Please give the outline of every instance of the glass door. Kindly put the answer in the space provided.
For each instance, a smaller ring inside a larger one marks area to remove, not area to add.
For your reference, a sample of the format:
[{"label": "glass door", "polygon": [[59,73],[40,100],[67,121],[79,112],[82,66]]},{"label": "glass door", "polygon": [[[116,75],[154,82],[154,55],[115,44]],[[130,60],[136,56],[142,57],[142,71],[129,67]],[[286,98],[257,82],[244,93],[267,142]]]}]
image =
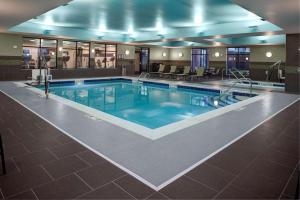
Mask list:
[{"label": "glass door", "polygon": [[150,54],[149,50],[150,52],[149,48],[141,48],[140,57],[140,72],[148,72],[149,70],[149,60]]}]

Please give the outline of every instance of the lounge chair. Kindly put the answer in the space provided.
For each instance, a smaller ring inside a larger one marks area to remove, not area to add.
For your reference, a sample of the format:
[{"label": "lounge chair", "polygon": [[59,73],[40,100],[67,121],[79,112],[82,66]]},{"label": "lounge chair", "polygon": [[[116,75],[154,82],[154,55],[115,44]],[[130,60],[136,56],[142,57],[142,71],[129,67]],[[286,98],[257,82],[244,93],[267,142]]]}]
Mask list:
[{"label": "lounge chair", "polygon": [[212,72],[212,75],[215,76],[219,76],[220,74],[220,68],[218,68]]},{"label": "lounge chair", "polygon": [[182,74],[176,74],[176,78],[179,79],[177,78],[182,78],[186,79],[187,76],[189,76],[191,67],[190,66],[186,66],[185,65],[184,70]]},{"label": "lounge chair", "polygon": [[191,75],[190,78],[191,76],[191,81],[195,80],[193,79],[196,78],[198,79],[200,76],[200,78],[204,77],[204,73],[205,71],[204,67],[201,67],[196,70],[196,75]]},{"label": "lounge chair", "polygon": [[171,66],[170,71],[168,73],[164,73],[161,75],[166,76],[168,76],[173,77],[171,76],[175,75],[177,68],[177,66]]},{"label": "lounge chair", "polygon": [[157,72],[150,72],[150,75],[159,75],[163,73],[165,68],[165,65],[160,64],[160,66]]}]

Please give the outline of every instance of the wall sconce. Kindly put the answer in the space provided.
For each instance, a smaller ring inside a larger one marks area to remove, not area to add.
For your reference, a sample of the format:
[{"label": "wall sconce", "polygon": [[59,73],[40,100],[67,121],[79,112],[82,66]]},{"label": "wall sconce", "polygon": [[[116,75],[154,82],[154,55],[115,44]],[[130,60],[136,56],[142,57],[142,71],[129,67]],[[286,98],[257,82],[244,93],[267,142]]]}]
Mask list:
[{"label": "wall sconce", "polygon": [[166,57],[167,55],[166,51],[165,53],[164,51],[162,54],[163,57]]},{"label": "wall sconce", "polygon": [[249,59],[249,57],[244,58],[248,61]]},{"label": "wall sconce", "polygon": [[13,48],[16,49],[19,47],[17,45],[13,45]]},{"label": "wall sconce", "polygon": [[91,52],[94,53],[95,51],[95,49],[92,49]]},{"label": "wall sconce", "polygon": [[129,49],[128,51],[127,49],[125,52],[126,55],[129,55],[130,53]]},{"label": "wall sconce", "polygon": [[51,55],[54,56],[55,54],[55,52],[51,52]]},{"label": "wall sconce", "polygon": [[183,53],[181,51],[178,55],[179,57],[183,57]]},{"label": "wall sconce", "polygon": [[215,57],[220,57],[220,53],[219,52],[215,52],[214,56],[215,54]]},{"label": "wall sconce", "polygon": [[266,52],[266,57],[268,58],[272,57],[272,52]]},{"label": "wall sconce", "polygon": [[63,51],[62,50],[62,47],[59,47],[59,52]]}]

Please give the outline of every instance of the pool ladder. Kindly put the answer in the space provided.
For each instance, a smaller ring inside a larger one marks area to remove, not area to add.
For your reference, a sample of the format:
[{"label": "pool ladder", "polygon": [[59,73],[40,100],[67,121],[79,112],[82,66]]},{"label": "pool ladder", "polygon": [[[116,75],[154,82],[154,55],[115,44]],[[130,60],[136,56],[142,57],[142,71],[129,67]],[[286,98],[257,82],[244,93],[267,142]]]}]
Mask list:
[{"label": "pool ladder", "polygon": [[[221,91],[220,95],[213,99],[219,101],[220,101],[221,98],[227,95],[230,95],[230,91],[235,88],[236,85],[244,81],[249,82],[249,91],[251,96],[252,96],[253,84],[253,80],[249,78],[246,78],[239,70],[235,69],[231,70],[229,70],[230,74],[233,75],[236,80],[234,82],[229,88],[223,91]],[[240,79],[236,74],[236,73],[240,75]]]},{"label": "pool ladder", "polygon": [[148,78],[149,80],[150,76],[150,73],[144,72],[143,72],[139,75],[138,80],[139,82],[141,78],[142,79],[147,79]]}]

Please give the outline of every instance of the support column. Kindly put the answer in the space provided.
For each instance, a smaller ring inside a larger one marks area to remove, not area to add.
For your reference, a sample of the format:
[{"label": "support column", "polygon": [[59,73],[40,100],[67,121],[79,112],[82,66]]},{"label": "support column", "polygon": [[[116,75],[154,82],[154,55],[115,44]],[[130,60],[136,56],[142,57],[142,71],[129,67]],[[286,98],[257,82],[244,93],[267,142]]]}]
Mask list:
[{"label": "support column", "polygon": [[300,94],[300,58],[299,53],[300,55],[300,34],[288,34],[286,37],[286,62],[285,75],[286,79],[285,82],[286,86],[285,88],[286,92]]}]

